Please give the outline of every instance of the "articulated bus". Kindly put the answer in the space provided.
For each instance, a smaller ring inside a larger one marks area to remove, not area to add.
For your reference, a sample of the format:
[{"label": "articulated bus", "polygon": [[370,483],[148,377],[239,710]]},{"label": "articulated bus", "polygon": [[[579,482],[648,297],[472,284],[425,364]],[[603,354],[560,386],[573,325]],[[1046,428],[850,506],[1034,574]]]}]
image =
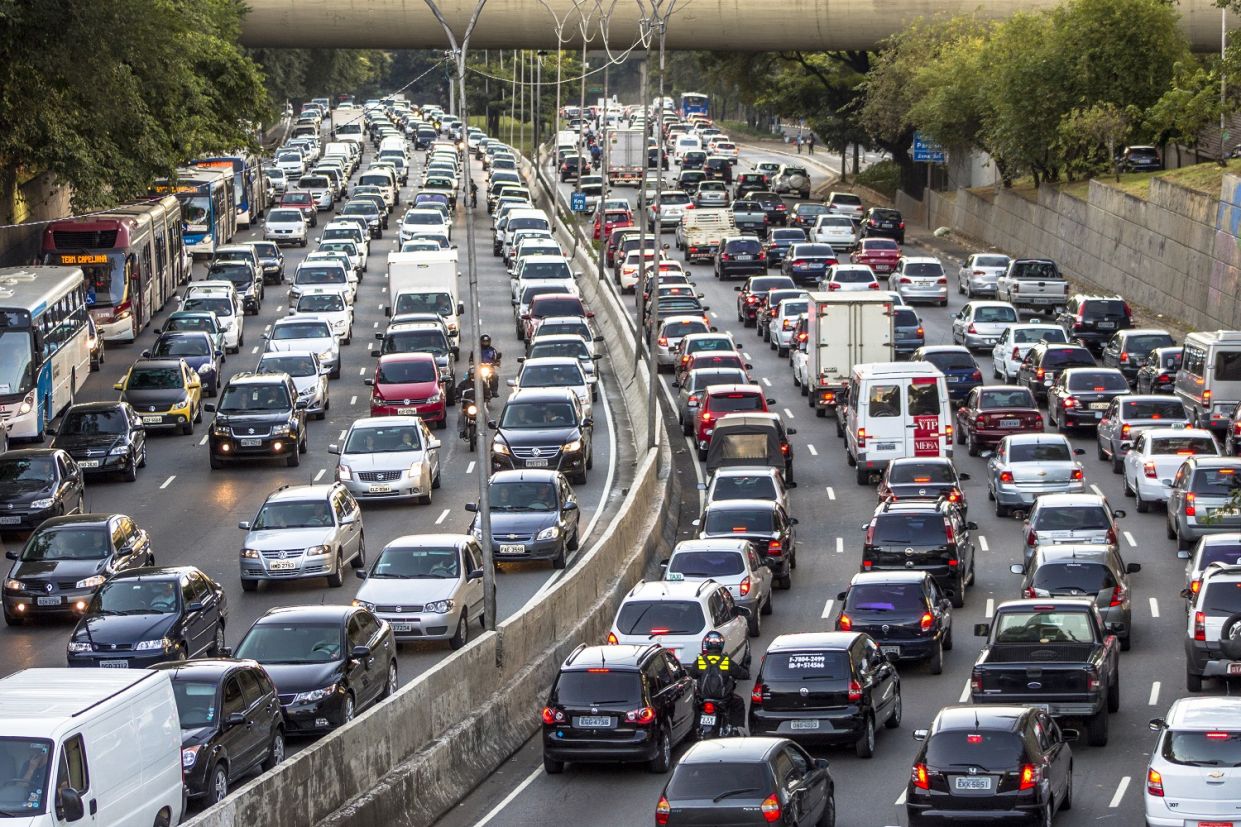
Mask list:
[{"label": "articulated bus", "polygon": [[176,180],[158,179],[151,188],[153,194],[174,194],[182,207],[183,233],[184,245],[191,256],[200,255],[210,258],[218,246],[229,243],[235,234],[237,225],[234,191],[234,177],[229,170],[188,167],[178,169]]},{"label": "articulated bus", "polygon": [[10,437],[42,440],[48,423],[68,406],[83,386],[90,372],[85,276],[82,268],[63,266],[0,267],[0,420],[7,426]]},{"label": "articulated bus", "polygon": [[248,228],[261,217],[267,207],[266,200],[266,187],[263,178],[259,159],[248,153],[239,152],[233,155],[216,157],[193,161],[190,166],[207,169],[218,169],[232,172],[234,183],[234,197],[238,226]]},{"label": "articulated bus", "polygon": [[682,118],[688,118],[692,115],[697,114],[710,117],[709,108],[709,97],[701,93],[687,92],[680,95],[680,113]]},{"label": "articulated bus", "polygon": [[86,301],[91,315],[105,341],[134,341],[156,311],[172,297],[178,286],[189,279],[190,263],[183,246],[181,207],[175,196],[168,195],[150,200],[122,205],[103,213],[54,221],[45,229],[42,242],[44,264],[81,267],[86,277]]}]

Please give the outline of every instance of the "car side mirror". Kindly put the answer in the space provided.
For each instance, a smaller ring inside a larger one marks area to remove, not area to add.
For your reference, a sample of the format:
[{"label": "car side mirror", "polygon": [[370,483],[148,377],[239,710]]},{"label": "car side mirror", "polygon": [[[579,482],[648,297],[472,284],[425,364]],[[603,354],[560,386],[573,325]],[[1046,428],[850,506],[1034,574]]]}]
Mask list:
[{"label": "car side mirror", "polygon": [[695,527],[699,527],[703,524],[702,523],[701,519],[696,519],[692,521],[691,520],[691,525]]},{"label": "car side mirror", "polygon": [[742,291],[742,287],[740,286],[735,286],[734,289],[735,292],[740,292]]},{"label": "car side mirror", "polygon": [[57,793],[57,808],[61,817],[67,822],[74,822],[82,819],[85,813],[80,793],[71,787],[63,787]]},{"label": "car side mirror", "polygon": [[748,607],[740,606],[734,606],[734,617],[739,617],[750,618],[752,613]]},{"label": "car side mirror", "polygon": [[370,646],[366,645],[357,645],[352,648],[350,654],[352,658],[359,660],[371,657],[372,650]]},{"label": "car side mirror", "polygon": [[929,734],[928,730],[924,729],[917,729],[912,732],[912,737],[917,741],[925,741]]},{"label": "car side mirror", "polygon": [[1022,575],[1025,573],[1025,569],[1023,565],[1019,563],[1015,563],[1010,565],[1009,570],[1014,574]]},{"label": "car side mirror", "polygon": [[467,512],[478,512],[478,504],[474,502],[467,502],[464,507]]},{"label": "car side mirror", "polygon": [[1190,559],[1191,555],[1190,550],[1179,550],[1176,554],[1178,559],[1186,560]]},{"label": "car side mirror", "polygon": [[141,354],[142,358],[151,358],[151,351],[149,350],[143,350]]},{"label": "car side mirror", "polygon": [[1139,563],[1129,563],[1126,567],[1126,573],[1132,574],[1139,573],[1143,566]]},{"label": "car side mirror", "polygon": [[990,458],[995,456],[995,452],[990,450],[985,450],[980,452],[980,457],[985,458]]},{"label": "car side mirror", "polygon": [[962,481],[968,481],[971,479],[971,475],[967,472],[962,472],[958,474],[958,478]]},{"label": "car side mirror", "polygon": [[464,316],[465,307],[463,302],[458,302],[457,307],[457,316]]},{"label": "car side mirror", "polygon": [[467,581],[472,581],[482,579],[484,575],[483,569],[479,568],[471,571],[467,574]]},{"label": "car side mirror", "polygon": [[1076,742],[1080,737],[1080,731],[1072,728],[1061,728],[1061,738],[1063,742],[1070,743]]},{"label": "car side mirror", "polygon": [[743,366],[745,370],[749,371],[754,369],[754,365],[750,363],[745,363]]},{"label": "car side mirror", "polygon": [[239,529],[248,531],[251,530],[252,524],[250,521],[241,521],[237,524]]},{"label": "car side mirror", "polygon": [[365,569],[358,569],[354,571],[355,577],[361,580],[367,579],[368,573]]},{"label": "car side mirror", "polygon": [[17,560],[19,557],[19,552],[12,550],[6,550],[5,555],[6,559],[13,560]]},{"label": "car side mirror", "polygon": [[824,758],[816,758],[815,761],[815,768],[821,770],[825,770],[829,769],[830,765],[828,759]]},{"label": "car side mirror", "polygon": [[380,350],[372,348],[370,351],[370,356],[377,358],[381,356]]},{"label": "car side mirror", "polygon": [[1127,516],[1127,512],[1122,509],[1117,509],[1113,511],[1113,516],[1118,519],[1122,519]]},{"label": "car side mirror", "polygon": [[230,728],[243,725],[246,723],[245,714],[241,712],[234,712],[227,716],[225,720],[226,728]]},{"label": "car side mirror", "polygon": [[976,623],[974,626],[974,634],[978,637],[985,637],[989,636],[990,630],[990,623]]},{"label": "car side mirror", "polygon": [[1193,599],[1193,593],[1191,589],[1187,588],[1184,588],[1179,591],[1179,595],[1184,599],[1189,600]]},{"label": "car side mirror", "polygon": [[124,385],[122,382],[118,382],[113,385],[114,390],[124,391]]},{"label": "car side mirror", "polygon": [[1148,728],[1153,732],[1159,732],[1167,728],[1167,721],[1161,718],[1150,719],[1148,723]]},{"label": "car side mirror", "polygon": [[187,612],[194,612],[201,611],[206,607],[202,601],[194,601],[187,604],[186,609]]},{"label": "car side mirror", "polygon": [[1075,448],[1073,452],[1075,456],[1082,456],[1086,454],[1086,450],[1081,448]]},{"label": "car side mirror", "polygon": [[304,410],[308,407],[309,403],[309,399],[299,399],[295,404],[296,409],[300,410]]}]

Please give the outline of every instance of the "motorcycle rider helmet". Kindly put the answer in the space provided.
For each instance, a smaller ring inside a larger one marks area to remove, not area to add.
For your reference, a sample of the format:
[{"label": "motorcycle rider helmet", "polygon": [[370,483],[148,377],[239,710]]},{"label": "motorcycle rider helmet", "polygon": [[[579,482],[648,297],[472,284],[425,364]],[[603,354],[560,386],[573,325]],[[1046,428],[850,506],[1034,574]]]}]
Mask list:
[{"label": "motorcycle rider helmet", "polygon": [[725,641],[723,635],[717,631],[711,631],[705,635],[702,641],[702,653],[706,655],[722,655],[724,651]]},{"label": "motorcycle rider helmet", "polygon": [[480,336],[480,347],[482,348],[491,347],[491,338],[488,334],[484,334]]}]

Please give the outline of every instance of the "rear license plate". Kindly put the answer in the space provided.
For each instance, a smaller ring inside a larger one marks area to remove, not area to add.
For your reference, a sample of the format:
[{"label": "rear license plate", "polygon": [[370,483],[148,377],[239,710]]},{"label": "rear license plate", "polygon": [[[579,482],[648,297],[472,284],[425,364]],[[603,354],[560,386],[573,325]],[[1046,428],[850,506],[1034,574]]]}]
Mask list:
[{"label": "rear license plate", "polygon": [[949,376],[948,381],[952,383],[958,383],[966,381],[968,377],[960,376]]},{"label": "rear license plate", "polygon": [[1235,827],[1235,821],[1195,821],[1196,827]]},{"label": "rear license plate", "polygon": [[1100,330],[1111,330],[1115,328],[1115,322],[1098,322],[1096,327]]},{"label": "rear license plate", "polygon": [[901,646],[881,646],[880,648],[882,653],[886,655],[889,654],[894,654],[898,656],[901,654]]},{"label": "rear license plate", "polygon": [[500,544],[499,549],[499,554],[523,554],[526,550],[524,544]]},{"label": "rear license plate", "polygon": [[613,726],[611,716],[581,716],[575,719],[574,724],[576,727],[587,728],[607,728]]},{"label": "rear license plate", "polygon": [[987,791],[992,789],[993,778],[987,777],[979,777],[959,776],[954,778],[954,789],[972,791]]},{"label": "rear license plate", "polygon": [[1021,427],[1022,423],[1021,419],[1001,419],[999,425],[1003,428],[1016,428]]},{"label": "rear license plate", "polygon": [[77,464],[82,468],[87,469],[100,467],[101,461],[99,460],[79,460]]},{"label": "rear license plate", "polygon": [[141,417],[144,424],[160,424],[162,421],[162,416],[156,415],[145,415]]},{"label": "rear license plate", "polygon": [[1109,406],[1110,402],[1094,402],[1089,405],[1091,410],[1106,410]]},{"label": "rear license plate", "polygon": [[985,343],[994,345],[998,341],[998,337],[985,337],[984,340]]},{"label": "rear license plate", "polygon": [[413,626],[409,623],[389,623],[394,632],[413,632]]},{"label": "rear license plate", "polygon": [[706,714],[700,716],[699,721],[701,725],[711,726],[715,725],[717,719],[715,715],[704,715]]},{"label": "rear license plate", "polygon": [[896,444],[893,442],[886,442],[882,443],[876,443],[876,451],[890,451],[896,449]]},{"label": "rear license plate", "polygon": [[273,571],[285,571],[297,569],[297,565],[296,561],[287,561],[274,561],[270,563],[269,568]]},{"label": "rear license plate", "polygon": [[20,517],[14,516],[4,516],[0,518],[0,525],[15,525],[20,523]]},{"label": "rear license plate", "polygon": [[413,407],[401,407],[397,409],[398,415],[417,415],[417,409]]},{"label": "rear license plate", "polygon": [[1228,664],[1227,671],[1228,675],[1241,675],[1241,662],[1232,662]]},{"label": "rear license plate", "polygon": [[385,484],[373,484],[368,486],[369,493],[388,493],[392,491],[392,486]]},{"label": "rear license plate", "polygon": [[[747,261],[752,260],[752,256],[747,254],[740,254],[736,256],[738,261]],[[778,250],[777,253],[778,255]]]},{"label": "rear license plate", "polygon": [[98,662],[98,666],[102,668],[125,669],[129,669],[129,661],[122,659],[110,659],[108,660],[102,660]]},{"label": "rear license plate", "polygon": [[241,447],[257,447],[261,445],[262,441],[256,438],[243,438],[238,441]]},{"label": "rear license plate", "polygon": [[795,720],[790,722],[790,729],[795,730],[816,730],[820,728],[820,720]]},{"label": "rear license plate", "polygon": [[534,458],[525,460],[525,467],[530,468],[547,468],[550,462],[546,459],[532,459]]},{"label": "rear license plate", "polygon": [[61,599],[59,596],[45,597],[41,596],[36,599],[37,606],[57,606],[61,605]]}]

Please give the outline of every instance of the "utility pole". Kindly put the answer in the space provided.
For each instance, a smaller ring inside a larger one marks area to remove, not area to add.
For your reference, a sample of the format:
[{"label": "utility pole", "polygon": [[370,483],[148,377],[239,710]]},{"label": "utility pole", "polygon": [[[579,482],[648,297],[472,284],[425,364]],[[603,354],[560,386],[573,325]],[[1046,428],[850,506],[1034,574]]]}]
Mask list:
[{"label": "utility pole", "polygon": [[1228,153],[1226,145],[1229,137],[1226,127],[1226,78],[1225,67],[1227,40],[1227,5],[1222,5],[1221,10],[1221,42],[1220,55],[1221,60],[1220,73],[1220,146],[1218,163],[1222,166],[1226,165]]},{"label": "utility pole", "polygon": [[[600,128],[601,154],[601,173],[602,185],[600,197],[596,210],[597,221],[603,228],[604,205],[609,196],[609,186],[608,169],[610,153],[610,142],[608,133],[606,110]],[[606,280],[606,254],[602,249],[597,257],[599,280]],[[605,108],[608,98],[609,62],[605,63],[603,74],[603,96],[605,100]],[[607,245],[607,238],[602,238],[603,244]]]}]

